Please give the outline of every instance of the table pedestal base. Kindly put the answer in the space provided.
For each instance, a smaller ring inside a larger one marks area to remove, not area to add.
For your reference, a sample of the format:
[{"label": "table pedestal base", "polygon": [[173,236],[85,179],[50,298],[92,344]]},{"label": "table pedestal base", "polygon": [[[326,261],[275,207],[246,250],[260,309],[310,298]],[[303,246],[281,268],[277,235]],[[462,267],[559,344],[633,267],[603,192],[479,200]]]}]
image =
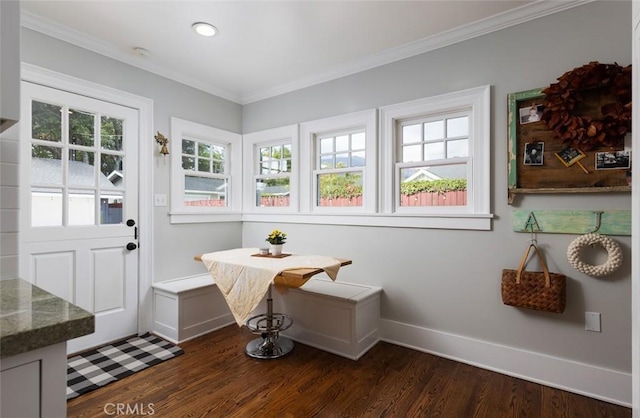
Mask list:
[{"label": "table pedestal base", "polygon": [[285,337],[280,337],[279,333],[289,328],[293,324],[293,320],[287,314],[273,313],[273,301],[271,291],[271,287],[269,287],[267,297],[267,313],[254,316],[248,319],[245,324],[252,333],[261,336],[261,338],[253,339],[247,346],[245,351],[248,356],[261,359],[273,359],[281,357],[289,353],[293,348],[293,342],[289,339]]},{"label": "table pedestal base", "polygon": [[273,338],[268,336],[264,338],[256,338],[248,343],[245,350],[246,354],[251,357],[261,359],[275,359],[284,356],[292,351],[294,345],[291,339],[284,337],[279,337]]}]

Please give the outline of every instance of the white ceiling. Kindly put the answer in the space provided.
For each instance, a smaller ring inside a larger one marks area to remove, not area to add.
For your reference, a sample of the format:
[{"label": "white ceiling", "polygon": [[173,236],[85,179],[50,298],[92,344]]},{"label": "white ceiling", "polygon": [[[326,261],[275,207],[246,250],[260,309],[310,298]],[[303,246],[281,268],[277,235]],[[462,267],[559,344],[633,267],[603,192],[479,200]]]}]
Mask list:
[{"label": "white ceiling", "polygon": [[[27,27],[89,49],[241,104],[252,102],[391,62],[585,3],[579,0],[551,1],[490,1],[478,0],[456,1],[318,1],[310,0],[288,1],[194,1],[148,0],[136,1],[106,0],[44,1],[22,0],[22,25]],[[210,22],[221,32],[213,38],[200,37],[191,30],[191,24],[198,21]],[[150,50],[150,56],[142,57],[134,53],[134,46]]]}]

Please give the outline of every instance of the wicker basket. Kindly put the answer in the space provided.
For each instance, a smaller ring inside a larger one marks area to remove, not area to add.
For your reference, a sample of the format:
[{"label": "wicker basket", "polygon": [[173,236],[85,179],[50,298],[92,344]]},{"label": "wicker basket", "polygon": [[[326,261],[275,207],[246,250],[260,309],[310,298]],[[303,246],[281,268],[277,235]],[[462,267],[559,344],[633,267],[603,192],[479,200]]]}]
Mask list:
[{"label": "wicker basket", "polygon": [[[512,306],[556,313],[564,313],[566,302],[566,275],[550,273],[539,250],[535,244],[531,244],[524,254],[517,270],[503,269],[501,286],[503,303]],[[534,248],[543,272],[529,272],[524,270],[531,248]]]}]

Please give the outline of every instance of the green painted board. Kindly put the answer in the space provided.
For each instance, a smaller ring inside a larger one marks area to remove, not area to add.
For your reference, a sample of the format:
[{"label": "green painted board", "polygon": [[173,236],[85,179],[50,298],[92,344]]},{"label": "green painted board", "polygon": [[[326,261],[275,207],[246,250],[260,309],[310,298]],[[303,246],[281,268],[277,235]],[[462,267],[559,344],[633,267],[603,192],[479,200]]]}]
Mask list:
[{"label": "green painted board", "polygon": [[[631,211],[625,210],[598,211],[594,210],[514,210],[512,218],[514,231],[530,233],[533,227],[533,232],[542,233],[575,234],[583,234],[595,232],[605,235],[612,235],[631,236]],[[598,221],[600,215],[600,225],[597,231]],[[535,227],[536,222],[539,228]]]}]

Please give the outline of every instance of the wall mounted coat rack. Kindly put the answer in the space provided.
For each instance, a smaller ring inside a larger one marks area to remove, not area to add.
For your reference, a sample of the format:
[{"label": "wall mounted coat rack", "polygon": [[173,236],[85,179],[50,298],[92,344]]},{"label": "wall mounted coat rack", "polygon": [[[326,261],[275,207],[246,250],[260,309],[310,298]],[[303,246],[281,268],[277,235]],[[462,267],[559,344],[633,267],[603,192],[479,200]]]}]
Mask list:
[{"label": "wall mounted coat rack", "polygon": [[597,233],[605,235],[612,235],[631,236],[631,211],[623,210],[609,210],[605,211],[593,210],[514,210],[512,215],[514,232],[535,233],[578,234]]}]

